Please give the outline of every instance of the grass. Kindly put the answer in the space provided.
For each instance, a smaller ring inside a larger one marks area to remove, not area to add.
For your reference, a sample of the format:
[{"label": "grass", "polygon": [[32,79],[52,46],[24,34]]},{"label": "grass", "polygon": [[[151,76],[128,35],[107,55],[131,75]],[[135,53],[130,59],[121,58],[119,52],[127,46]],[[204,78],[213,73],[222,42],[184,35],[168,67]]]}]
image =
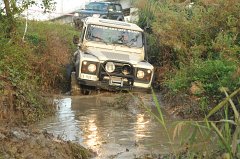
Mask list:
[{"label": "grass", "polygon": [[[163,126],[164,130],[168,137],[169,143],[171,144],[171,148],[173,155],[170,154],[168,157],[171,158],[174,156],[176,158],[198,158],[216,158],[216,156],[226,157],[226,159],[234,158],[238,158],[240,154],[240,147],[239,143],[240,133],[240,117],[237,108],[240,104],[239,96],[240,92],[240,87],[229,95],[224,87],[221,91],[225,94],[226,98],[212,109],[206,116],[203,121],[178,121],[173,132],[173,136],[171,138],[170,132],[163,116],[161,105],[159,103],[156,95],[153,90],[152,93],[153,99],[159,114],[154,114],[151,109],[147,107],[142,103],[142,106],[153,116],[154,116],[161,126]],[[187,149],[182,150],[178,150],[174,149],[174,142],[177,137],[179,137],[182,132],[187,130],[185,129],[189,129],[187,135],[189,136],[184,136],[182,141],[182,145],[185,146],[187,145]],[[222,109],[224,109],[225,118],[218,120],[210,120],[213,115]],[[215,145],[212,147],[208,145]],[[194,151],[194,147],[197,148]]]},{"label": "grass", "polygon": [[[57,90],[60,91],[67,87],[67,82],[65,78],[65,73],[66,65],[70,63],[71,57],[76,48],[72,43],[72,39],[73,35],[78,34],[73,27],[49,22],[43,22],[29,21],[29,22],[27,31],[23,42],[22,38],[24,27],[23,21],[19,20],[18,25],[17,32],[14,38],[10,39],[4,35],[6,34],[4,29],[4,25],[0,25],[1,28],[0,33],[0,78],[0,96],[7,98],[6,108],[7,110],[4,114],[0,114],[0,118],[9,119],[9,114],[13,113],[12,117],[21,119],[16,121],[34,121],[43,117],[52,111],[51,107],[45,103],[42,97],[49,93],[53,92]],[[0,105],[1,110],[5,109]],[[1,104],[4,101],[0,101]]]},{"label": "grass", "polygon": [[[229,96],[225,88],[222,88],[222,90],[225,94],[226,95],[226,99],[224,100],[215,107],[209,113],[205,119],[206,121],[213,115],[222,108],[225,107],[225,116],[226,118],[221,120],[222,123],[223,121],[223,125],[217,126],[215,123],[215,122],[208,121],[215,132],[218,136],[220,140],[221,145],[229,156],[232,158],[236,157],[238,153],[240,153],[239,139],[240,135],[240,118],[239,113],[237,109],[237,105],[233,102],[232,98],[237,95],[240,91],[240,88],[235,91],[230,95]],[[228,111],[229,108],[227,107],[230,107],[234,114],[233,119],[232,119],[229,117],[228,116],[229,112]],[[238,100],[238,106],[240,103],[239,98]],[[229,104],[226,103],[229,102]]]}]

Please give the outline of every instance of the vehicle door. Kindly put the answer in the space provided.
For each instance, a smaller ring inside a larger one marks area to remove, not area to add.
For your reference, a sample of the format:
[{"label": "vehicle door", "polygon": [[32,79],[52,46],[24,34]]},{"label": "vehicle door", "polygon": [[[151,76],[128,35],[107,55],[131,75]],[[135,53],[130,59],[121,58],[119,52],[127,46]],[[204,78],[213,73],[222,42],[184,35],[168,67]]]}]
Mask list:
[{"label": "vehicle door", "polygon": [[115,15],[116,13],[116,9],[114,4],[109,4],[108,9],[108,18],[110,19],[114,19],[115,21],[116,17]]},{"label": "vehicle door", "polygon": [[115,4],[115,10],[116,8],[115,13],[115,17],[118,21],[120,17],[121,20],[125,20],[123,19],[123,15],[122,6],[119,4]]}]

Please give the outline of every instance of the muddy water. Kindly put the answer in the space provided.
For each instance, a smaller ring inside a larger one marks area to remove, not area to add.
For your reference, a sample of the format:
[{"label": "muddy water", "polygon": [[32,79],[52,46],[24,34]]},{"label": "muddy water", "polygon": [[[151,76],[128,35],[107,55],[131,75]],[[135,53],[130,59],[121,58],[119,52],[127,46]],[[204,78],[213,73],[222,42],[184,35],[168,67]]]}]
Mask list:
[{"label": "muddy water", "polygon": [[[162,126],[146,111],[139,111],[138,108],[132,108],[128,110],[122,109],[117,109],[108,105],[117,95],[101,95],[99,96],[90,96],[68,97],[62,97],[56,101],[58,104],[58,110],[56,115],[43,121],[37,125],[38,128],[45,129],[49,132],[53,133],[55,136],[59,136],[66,140],[69,140],[77,142],[86,147],[94,150],[99,155],[95,158],[103,159],[107,158],[130,159],[147,154],[155,153],[160,154],[171,153],[172,147]],[[164,117],[168,126],[171,136],[173,129],[173,124],[174,119],[164,113]],[[144,103],[150,107],[154,112],[155,110],[154,105],[150,96],[145,98]],[[173,147],[178,149],[179,145],[176,140]]]}]

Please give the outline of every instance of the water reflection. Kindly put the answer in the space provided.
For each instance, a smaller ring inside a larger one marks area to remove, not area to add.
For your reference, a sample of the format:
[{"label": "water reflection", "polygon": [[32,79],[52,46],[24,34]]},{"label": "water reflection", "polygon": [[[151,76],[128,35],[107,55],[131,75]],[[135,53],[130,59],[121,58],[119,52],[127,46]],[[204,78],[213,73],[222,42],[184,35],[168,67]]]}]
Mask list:
[{"label": "water reflection", "polygon": [[147,137],[146,133],[147,131],[147,125],[149,122],[149,120],[145,121],[144,114],[137,114],[136,119],[137,117],[137,119],[136,123],[134,127],[136,136],[136,141],[137,141],[145,137]]},{"label": "water reflection", "polygon": [[[57,112],[56,117],[53,117],[48,120],[49,123],[45,129],[54,129],[55,135],[59,136],[67,140],[80,140],[79,135],[80,134],[82,133],[81,128],[80,130],[78,126],[77,128],[78,122],[79,121],[75,120],[75,113],[71,108],[72,99],[70,98],[63,98],[65,99],[55,100],[55,101],[58,105],[59,111]],[[42,124],[44,124],[43,122]]]},{"label": "water reflection", "polygon": [[86,143],[88,147],[92,147],[98,145],[99,143],[98,138],[99,140],[98,133],[97,129],[98,129],[94,119],[93,118],[92,116],[92,120],[91,118],[88,122],[88,128],[89,136],[88,134]]},{"label": "water reflection", "polygon": [[[47,130],[55,135],[59,135],[65,139],[75,141],[86,147],[90,148],[99,153],[100,158],[104,158],[104,156],[114,155],[120,152],[126,152],[126,148],[135,153],[143,153],[147,151],[153,152],[154,149],[159,153],[169,151],[167,137],[160,125],[146,113],[131,114],[125,110],[117,109],[108,106],[106,103],[114,98],[110,97],[88,97],[76,97],[60,99],[58,104],[59,110],[55,116],[39,123],[38,127]],[[134,157],[126,157],[130,159]]]}]

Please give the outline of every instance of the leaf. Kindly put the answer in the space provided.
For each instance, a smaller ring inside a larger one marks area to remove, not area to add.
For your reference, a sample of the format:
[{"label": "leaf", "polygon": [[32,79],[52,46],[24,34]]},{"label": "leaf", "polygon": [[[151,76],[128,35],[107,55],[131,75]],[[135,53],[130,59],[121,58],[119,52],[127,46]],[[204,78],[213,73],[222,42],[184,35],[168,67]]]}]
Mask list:
[{"label": "leaf", "polygon": [[234,135],[233,133],[232,144],[232,154],[235,155],[237,151],[238,139],[238,138],[240,131],[240,126],[238,125],[235,130]]},{"label": "leaf", "polygon": [[192,145],[196,140],[197,133],[198,131],[198,127],[195,127],[189,139],[189,141]]},{"label": "leaf", "polygon": [[212,126],[214,130],[217,134],[222,142],[224,146],[227,150],[230,154],[231,153],[231,149],[229,145],[228,145],[221,132],[213,122],[211,122],[211,126]]},{"label": "leaf", "polygon": [[156,95],[153,89],[151,87],[152,91],[152,94],[155,105],[157,108],[158,112],[160,116],[160,120],[162,121],[163,125],[165,125],[165,123],[161,109],[161,107],[158,100]]},{"label": "leaf", "polygon": [[183,126],[185,125],[185,122],[183,121],[181,122],[180,122],[175,126],[173,134],[173,141],[177,135],[178,136],[179,136]]},{"label": "leaf", "polygon": [[[236,107],[231,98],[229,99],[229,103],[230,103],[232,108],[234,112],[235,119],[238,120],[239,118],[239,113],[236,108]],[[229,98],[229,96],[225,88],[222,88],[227,98],[228,96]]]},{"label": "leaf", "polygon": [[238,124],[234,122],[236,121],[231,120],[223,119],[218,122],[229,123],[236,126]]},{"label": "leaf", "polygon": [[[153,116],[154,116],[155,120],[156,118],[158,122],[163,126],[165,126],[161,119],[154,113],[151,111],[152,110],[143,104],[145,103],[141,103],[141,107],[142,105],[149,113],[150,114]],[[129,93],[133,98],[134,96],[130,91]]]},{"label": "leaf", "polygon": [[231,95],[226,98],[211,110],[208,115],[207,115],[205,119],[206,119],[213,115],[214,114],[223,107],[225,106],[225,105],[228,101],[230,99],[236,95],[236,94],[240,92],[240,88],[238,88],[238,89],[234,91]]}]

